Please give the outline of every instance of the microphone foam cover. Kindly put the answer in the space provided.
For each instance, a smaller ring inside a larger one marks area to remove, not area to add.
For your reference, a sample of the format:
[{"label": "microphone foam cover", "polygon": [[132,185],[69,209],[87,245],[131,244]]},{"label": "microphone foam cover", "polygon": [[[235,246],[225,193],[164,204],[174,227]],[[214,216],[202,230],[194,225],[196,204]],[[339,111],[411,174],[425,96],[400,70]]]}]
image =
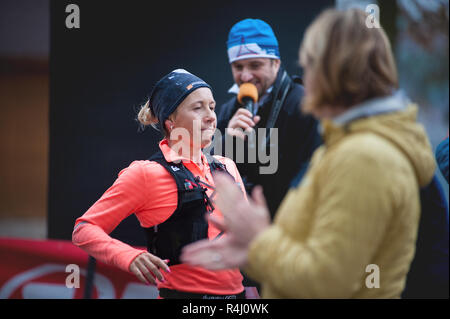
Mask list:
[{"label": "microphone foam cover", "polygon": [[258,99],[258,93],[257,89],[255,85],[251,83],[244,83],[240,86],[239,91],[237,98],[238,100],[241,104],[243,103],[242,100],[244,97],[248,97],[252,98],[255,103]]}]

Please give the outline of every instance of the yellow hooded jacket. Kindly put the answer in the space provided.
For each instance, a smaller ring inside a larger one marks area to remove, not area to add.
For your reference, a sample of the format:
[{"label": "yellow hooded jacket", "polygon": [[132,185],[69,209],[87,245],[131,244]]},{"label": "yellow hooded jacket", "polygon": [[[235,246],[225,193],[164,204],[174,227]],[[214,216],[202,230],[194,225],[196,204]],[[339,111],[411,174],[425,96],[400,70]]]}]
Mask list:
[{"label": "yellow hooded jacket", "polygon": [[435,161],[427,136],[422,126],[416,122],[417,107],[395,98],[380,99],[366,109],[377,109],[385,103],[397,105],[397,110],[368,116],[360,115],[340,125],[330,121],[322,121],[324,144],[314,154],[308,171],[299,186],[288,193],[280,206],[272,226],[257,236],[250,246],[248,263],[244,271],[262,284],[262,298],[400,298],[414,254],[420,214],[419,189],[431,182],[435,169]]}]

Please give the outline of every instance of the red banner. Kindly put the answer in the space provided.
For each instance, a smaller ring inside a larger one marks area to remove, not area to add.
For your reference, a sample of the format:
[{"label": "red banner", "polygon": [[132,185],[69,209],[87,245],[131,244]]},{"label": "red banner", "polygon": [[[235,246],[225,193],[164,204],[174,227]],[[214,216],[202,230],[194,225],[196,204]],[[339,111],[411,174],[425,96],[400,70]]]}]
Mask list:
[{"label": "red banner", "polygon": [[[29,240],[6,238],[0,238],[0,299],[48,299],[64,299],[83,298],[86,286],[88,255],[69,241],[45,240]],[[93,281],[92,298],[100,298],[113,299],[120,298],[125,299],[129,298],[138,299],[156,299],[159,293],[155,286],[142,284],[134,275],[97,261],[95,268],[95,273]]]}]

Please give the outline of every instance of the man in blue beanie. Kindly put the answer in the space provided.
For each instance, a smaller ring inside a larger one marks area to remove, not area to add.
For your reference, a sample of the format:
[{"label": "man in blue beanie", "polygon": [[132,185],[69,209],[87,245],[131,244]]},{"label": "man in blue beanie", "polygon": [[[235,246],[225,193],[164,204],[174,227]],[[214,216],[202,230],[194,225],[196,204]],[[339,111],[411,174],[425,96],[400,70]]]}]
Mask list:
[{"label": "man in blue beanie", "polygon": [[[304,93],[300,78],[291,78],[284,69],[281,63],[278,42],[272,28],[264,21],[257,19],[245,19],[235,24],[230,30],[227,44],[229,61],[234,81],[234,85],[229,89],[229,93],[237,95],[243,83],[252,83],[257,89],[258,100],[253,104],[252,111],[243,107],[235,95],[229,101],[219,107],[217,112],[218,122],[217,128],[222,132],[222,155],[228,156],[225,140],[230,139],[235,143],[240,139],[245,141],[244,154],[244,163],[238,159],[243,155],[233,151],[233,157],[244,180],[248,193],[256,185],[262,185],[272,219],[294,178],[294,183],[298,183],[302,176],[313,152],[321,142],[317,128],[317,121],[311,116],[303,114],[300,109],[300,103]],[[278,155],[278,161],[277,170],[271,174],[261,173],[260,167],[268,166],[258,157],[255,162],[249,158],[248,139],[244,132],[254,131],[257,135],[255,141],[259,141],[260,128],[265,128],[266,137],[270,136],[270,128],[278,129],[278,140],[261,139],[262,142],[257,142],[258,153],[267,146],[267,150],[277,147]]]}]

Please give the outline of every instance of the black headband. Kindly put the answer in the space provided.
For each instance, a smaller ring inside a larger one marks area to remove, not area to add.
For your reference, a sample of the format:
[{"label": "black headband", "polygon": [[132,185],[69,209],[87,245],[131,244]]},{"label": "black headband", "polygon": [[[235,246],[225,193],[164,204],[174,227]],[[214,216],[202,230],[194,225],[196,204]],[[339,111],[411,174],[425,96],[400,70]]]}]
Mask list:
[{"label": "black headband", "polygon": [[164,121],[171,115],[187,96],[195,90],[202,87],[206,87],[212,90],[208,84],[198,77],[190,73],[183,69],[178,69],[171,72],[158,81],[155,85],[150,95],[150,107],[154,115],[158,118],[160,127],[164,128]]}]

